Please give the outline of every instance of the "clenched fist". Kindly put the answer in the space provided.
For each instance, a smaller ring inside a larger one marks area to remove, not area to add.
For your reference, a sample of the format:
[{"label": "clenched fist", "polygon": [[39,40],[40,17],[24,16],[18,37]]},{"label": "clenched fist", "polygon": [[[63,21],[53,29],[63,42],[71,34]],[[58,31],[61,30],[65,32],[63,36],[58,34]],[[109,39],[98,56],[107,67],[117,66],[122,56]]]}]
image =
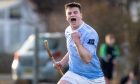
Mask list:
[{"label": "clenched fist", "polygon": [[55,62],[57,63],[53,64],[54,68],[57,68],[55,69],[59,70],[63,67],[62,66],[61,62]]},{"label": "clenched fist", "polygon": [[74,31],[71,35],[72,38],[76,45],[81,44],[80,39],[80,33],[76,31]]}]

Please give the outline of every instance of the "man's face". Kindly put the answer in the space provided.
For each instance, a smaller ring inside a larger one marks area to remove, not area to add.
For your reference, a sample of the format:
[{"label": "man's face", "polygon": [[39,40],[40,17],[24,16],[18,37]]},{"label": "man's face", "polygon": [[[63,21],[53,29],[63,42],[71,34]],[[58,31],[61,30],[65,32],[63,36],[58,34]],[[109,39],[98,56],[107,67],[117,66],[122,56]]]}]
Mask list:
[{"label": "man's face", "polygon": [[66,11],[66,19],[72,27],[76,28],[79,27],[80,23],[82,19],[82,15],[79,9],[80,8],[74,7],[70,8],[67,8]]},{"label": "man's face", "polygon": [[111,37],[106,37],[106,39],[105,39],[107,44],[110,45],[114,45],[115,43],[115,38]]}]

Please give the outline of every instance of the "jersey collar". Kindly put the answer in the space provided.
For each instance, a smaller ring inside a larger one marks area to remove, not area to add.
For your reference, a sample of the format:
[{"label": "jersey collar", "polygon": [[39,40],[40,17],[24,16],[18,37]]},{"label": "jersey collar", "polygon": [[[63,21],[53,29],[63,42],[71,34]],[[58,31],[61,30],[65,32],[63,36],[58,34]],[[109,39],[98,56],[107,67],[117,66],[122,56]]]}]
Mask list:
[{"label": "jersey collar", "polygon": [[72,32],[77,31],[78,31],[83,27],[85,23],[83,21],[82,24],[79,26],[80,27],[74,30],[73,31],[71,27]]}]

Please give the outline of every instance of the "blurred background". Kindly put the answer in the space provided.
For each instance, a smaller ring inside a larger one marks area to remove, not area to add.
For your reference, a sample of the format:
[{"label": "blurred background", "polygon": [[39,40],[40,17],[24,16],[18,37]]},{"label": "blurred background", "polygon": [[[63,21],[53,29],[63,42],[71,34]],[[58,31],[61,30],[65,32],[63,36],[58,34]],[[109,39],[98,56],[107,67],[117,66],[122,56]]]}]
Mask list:
[{"label": "blurred background", "polygon": [[[95,29],[98,33],[100,38],[99,45],[104,42],[105,35],[109,33],[113,33],[116,37],[116,40],[121,52],[118,63],[115,68],[114,78],[112,84],[118,84],[122,77],[130,73],[130,72],[134,72],[134,79],[135,83],[133,84],[140,84],[140,0],[0,0],[0,84],[16,84],[14,83],[21,84],[39,84],[38,79],[34,75],[31,81],[33,83],[22,80],[18,82],[13,79],[12,72],[13,74],[12,68],[13,70],[12,65],[13,61],[15,58],[15,54],[22,46],[29,36],[32,34],[36,35],[36,39],[38,37],[39,33],[44,33],[48,32],[50,33],[59,32],[63,33],[68,24],[65,19],[64,5],[65,3],[74,1],[76,2],[80,2],[82,6],[83,20],[88,24],[94,27]],[[33,69],[35,73],[32,75],[36,74],[38,76],[37,72],[38,62],[37,56],[34,55],[35,62],[35,68]],[[41,45],[33,45],[36,46],[35,49],[36,48]],[[38,52],[38,49],[33,50],[37,52]],[[46,82],[45,84],[51,84]],[[35,41],[38,42],[38,39]],[[52,75],[47,75],[50,76]],[[55,84],[57,83],[52,83]]]}]

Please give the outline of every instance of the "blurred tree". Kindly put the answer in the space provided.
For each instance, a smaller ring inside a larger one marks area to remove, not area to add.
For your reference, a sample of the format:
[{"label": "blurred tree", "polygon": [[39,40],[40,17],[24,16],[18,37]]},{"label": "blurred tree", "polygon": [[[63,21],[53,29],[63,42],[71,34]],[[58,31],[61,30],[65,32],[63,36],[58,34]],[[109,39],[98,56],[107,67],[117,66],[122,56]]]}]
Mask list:
[{"label": "blurred tree", "polygon": [[130,49],[131,54],[130,59],[130,61],[133,65],[134,70],[135,68],[135,74],[136,72],[135,76],[136,75],[138,80],[138,84],[140,83],[140,51],[139,53],[140,48],[139,43],[140,45],[140,27],[139,29],[140,25],[140,22],[136,22],[138,23],[134,23],[132,24],[130,29],[129,30],[129,35]]},{"label": "blurred tree", "polygon": [[[90,24],[92,25],[93,23],[95,27],[101,37],[101,42],[105,41],[104,40],[104,36],[108,33],[113,33],[118,36],[122,34],[124,31],[123,25],[126,23],[130,23],[129,16],[130,15],[123,15],[120,9],[118,8],[109,8],[111,7],[106,4],[102,3],[96,3],[92,5],[91,4],[90,9],[93,9],[89,11],[90,10],[85,10],[83,16],[84,14],[84,19]],[[120,40],[121,42],[124,40]]]},{"label": "blurred tree", "polygon": [[62,10],[64,4],[71,1],[75,1],[73,0],[28,0],[30,1],[36,6],[35,10],[39,13],[44,14],[49,14],[54,11],[60,12],[64,10]]}]

